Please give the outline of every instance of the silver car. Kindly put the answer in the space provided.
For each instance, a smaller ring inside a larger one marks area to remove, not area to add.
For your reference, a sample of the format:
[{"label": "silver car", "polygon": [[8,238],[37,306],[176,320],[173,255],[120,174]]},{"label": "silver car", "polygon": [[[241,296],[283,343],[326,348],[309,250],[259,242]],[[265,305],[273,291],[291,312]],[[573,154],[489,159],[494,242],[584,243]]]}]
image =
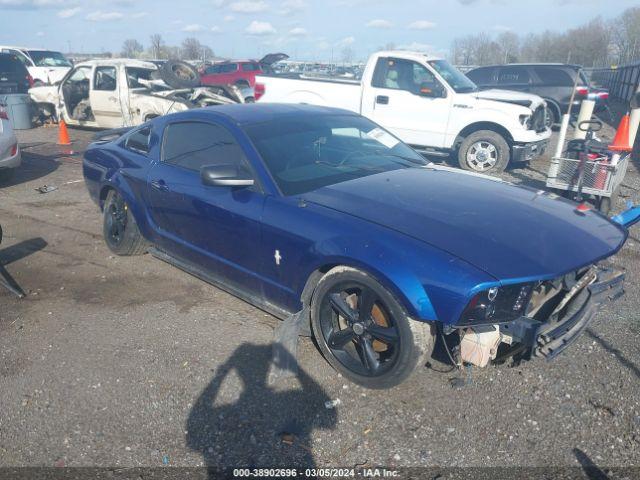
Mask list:
[{"label": "silver car", "polygon": [[8,117],[6,110],[0,104],[0,182],[9,179],[14,172],[21,164],[21,154],[18,142]]}]

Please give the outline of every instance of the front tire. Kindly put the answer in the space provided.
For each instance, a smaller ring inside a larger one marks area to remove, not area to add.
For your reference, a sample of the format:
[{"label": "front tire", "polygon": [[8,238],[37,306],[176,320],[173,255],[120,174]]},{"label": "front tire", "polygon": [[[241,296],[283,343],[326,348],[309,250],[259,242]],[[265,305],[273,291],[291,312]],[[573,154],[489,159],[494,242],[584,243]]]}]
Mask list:
[{"label": "front tire", "polygon": [[509,161],[510,155],[510,148],[504,137],[494,131],[486,130],[479,130],[468,135],[462,142],[458,150],[458,161],[460,168],[479,173],[496,173],[504,171]]},{"label": "front tire", "polygon": [[131,212],[123,197],[116,190],[110,190],[105,200],[103,212],[103,234],[107,245],[110,250],[117,255],[126,256],[139,255],[146,252],[146,243],[139,230]]},{"label": "front tire", "polygon": [[424,364],[433,351],[434,337],[431,324],[410,319],[402,306],[391,293],[366,273],[349,267],[336,267],[326,274],[319,282],[314,292],[311,304],[311,320],[314,336],[325,359],[339,372],[351,381],[366,388],[379,389],[391,388],[405,381],[418,365]]}]

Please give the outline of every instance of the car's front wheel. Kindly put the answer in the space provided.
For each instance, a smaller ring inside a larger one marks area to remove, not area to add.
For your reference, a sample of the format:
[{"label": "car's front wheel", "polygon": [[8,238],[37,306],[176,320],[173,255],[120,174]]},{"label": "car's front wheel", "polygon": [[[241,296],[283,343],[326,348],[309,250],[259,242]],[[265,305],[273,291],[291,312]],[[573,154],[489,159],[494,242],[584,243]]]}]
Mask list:
[{"label": "car's front wheel", "polygon": [[488,130],[481,130],[470,134],[461,142],[458,152],[458,161],[460,168],[481,173],[495,173],[504,171],[509,161],[510,155],[510,149],[508,144],[504,138],[498,133]]},{"label": "car's front wheel", "polygon": [[127,204],[122,196],[116,190],[110,190],[105,200],[103,211],[103,234],[108,247],[114,254],[126,256],[143,254],[146,250],[146,243],[139,230],[132,214]]},{"label": "car's front wheel", "polygon": [[424,364],[433,351],[434,337],[431,324],[410,319],[404,309],[393,294],[364,272],[349,267],[335,267],[321,279],[314,292],[312,300],[311,317],[313,332],[320,349],[329,363],[347,378],[363,387],[380,389],[393,387],[404,381],[415,369],[417,365]]}]

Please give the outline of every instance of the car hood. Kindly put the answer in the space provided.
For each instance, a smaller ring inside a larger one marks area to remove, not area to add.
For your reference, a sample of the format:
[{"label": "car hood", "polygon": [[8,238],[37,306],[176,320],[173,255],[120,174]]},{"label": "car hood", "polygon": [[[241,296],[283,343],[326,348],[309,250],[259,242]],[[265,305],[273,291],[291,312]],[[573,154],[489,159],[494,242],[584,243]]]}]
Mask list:
[{"label": "car hood", "polygon": [[530,108],[534,110],[545,101],[542,98],[536,95],[507,90],[495,89],[491,89],[487,90],[479,91],[475,93],[476,98],[484,100],[491,100],[515,104]]},{"label": "car hood", "polygon": [[464,260],[500,280],[510,282],[552,278],[593,263],[616,252],[626,240],[627,231],[592,210],[584,214],[576,212],[575,204],[551,194],[517,186],[488,177],[441,167],[403,169],[369,176],[325,187],[302,195],[305,200],[372,222],[425,242]]}]

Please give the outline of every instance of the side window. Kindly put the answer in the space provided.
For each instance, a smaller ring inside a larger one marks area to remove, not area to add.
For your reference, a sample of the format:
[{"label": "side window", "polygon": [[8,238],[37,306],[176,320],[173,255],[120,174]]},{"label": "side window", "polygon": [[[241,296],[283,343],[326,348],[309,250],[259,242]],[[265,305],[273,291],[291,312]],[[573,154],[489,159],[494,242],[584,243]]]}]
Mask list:
[{"label": "side window", "polygon": [[125,148],[132,151],[145,155],[149,152],[149,143],[151,131],[151,127],[144,127],[129,135],[125,143]]},{"label": "side window", "polygon": [[377,63],[372,82],[373,87],[408,91],[415,94],[419,93],[421,86],[425,85],[433,87],[439,84],[438,80],[435,77],[426,67],[416,62],[402,59],[386,58],[380,58]]},{"label": "side window", "polygon": [[203,166],[235,164],[246,169],[246,160],[240,147],[230,133],[223,127],[211,123],[195,122],[182,122],[170,124],[165,130],[162,153],[162,162],[195,171],[199,171]]},{"label": "side window", "polygon": [[205,71],[205,74],[215,74],[220,73],[220,66],[216,65],[208,67]]},{"label": "side window", "polygon": [[27,67],[33,66],[29,59],[23,54],[17,50],[9,49],[8,52],[16,56],[19,61],[21,62]]},{"label": "side window", "polygon": [[574,81],[571,77],[567,72],[563,70],[558,68],[538,67],[534,67],[533,70],[540,80],[542,84],[550,86],[573,86]]},{"label": "side window", "polygon": [[88,81],[90,74],[90,67],[78,67],[71,75],[68,79],[69,82],[73,82],[75,83],[84,81]]},{"label": "side window", "polygon": [[504,67],[500,69],[498,80],[498,84],[530,84],[530,76],[526,68],[512,67]]},{"label": "side window", "polygon": [[230,73],[234,72],[238,70],[238,64],[234,63],[230,64],[225,64],[220,66],[220,72],[223,73]]},{"label": "side window", "polygon": [[494,68],[479,68],[468,72],[466,76],[475,83],[479,85],[489,85],[495,82],[493,80],[493,76]]},{"label": "side window", "polygon": [[94,90],[105,91],[112,91],[116,90],[116,68],[109,66],[105,66],[101,67],[96,67],[95,71],[94,84]]},{"label": "side window", "polygon": [[252,63],[242,63],[241,66],[243,71],[256,71],[260,68],[258,64]]}]

